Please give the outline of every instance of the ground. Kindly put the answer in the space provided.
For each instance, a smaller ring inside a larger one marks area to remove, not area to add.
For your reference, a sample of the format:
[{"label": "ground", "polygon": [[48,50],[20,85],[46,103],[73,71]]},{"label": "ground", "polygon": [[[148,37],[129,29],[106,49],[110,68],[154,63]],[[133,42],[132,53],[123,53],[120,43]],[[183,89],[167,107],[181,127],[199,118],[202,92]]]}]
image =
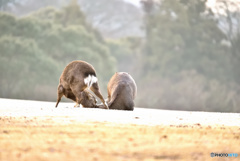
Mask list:
[{"label": "ground", "polygon": [[[42,160],[62,160],[105,161],[118,161],[127,160],[131,161],[170,160],[178,161],[193,160],[238,160],[240,159],[240,114],[226,113],[192,112],[180,111],[156,110],[151,109],[137,108],[133,111],[125,111],[83,108],[73,108],[74,103],[60,103],[58,108],[54,108],[54,103],[50,102],[26,101],[4,99],[0,99],[0,160],[4,161],[27,160],[25,161]],[[236,157],[210,157],[211,152],[218,153],[235,153],[239,155]]]}]

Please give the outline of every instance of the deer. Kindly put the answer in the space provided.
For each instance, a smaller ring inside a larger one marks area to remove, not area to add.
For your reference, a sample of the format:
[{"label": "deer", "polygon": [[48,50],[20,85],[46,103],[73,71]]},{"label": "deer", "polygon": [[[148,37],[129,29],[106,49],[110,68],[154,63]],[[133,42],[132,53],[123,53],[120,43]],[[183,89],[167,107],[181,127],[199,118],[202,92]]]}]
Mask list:
[{"label": "deer", "polygon": [[[136,98],[137,92],[137,86],[134,80],[130,74],[125,72],[116,72],[111,78],[107,86],[108,95],[107,102],[109,109],[126,110],[134,111],[134,99]],[[100,107],[102,106],[101,104]]]},{"label": "deer", "polygon": [[100,108],[109,109],[107,104],[104,99],[101,93],[98,85],[98,81],[94,67],[90,64],[84,61],[78,60],[69,63],[64,69],[60,77],[59,82],[57,93],[57,102],[55,107],[57,108],[58,105],[61,100],[62,96],[64,96],[76,102],[76,105],[73,107],[77,107],[81,104],[85,107],[96,107],[97,109],[96,101],[95,97],[88,92],[88,91],[92,91],[101,101],[104,105]]}]

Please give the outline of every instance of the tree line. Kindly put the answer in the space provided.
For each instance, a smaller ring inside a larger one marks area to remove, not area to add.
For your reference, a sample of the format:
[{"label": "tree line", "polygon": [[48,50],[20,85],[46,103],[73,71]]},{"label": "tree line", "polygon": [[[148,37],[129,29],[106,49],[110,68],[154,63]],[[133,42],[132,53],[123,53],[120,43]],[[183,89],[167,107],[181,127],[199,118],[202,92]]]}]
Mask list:
[{"label": "tree line", "polygon": [[60,75],[65,66],[70,62],[74,60],[84,60],[94,65],[96,69],[102,88],[106,87],[108,80],[116,70],[114,65],[116,60],[110,53],[108,47],[97,30],[94,29],[86,23],[84,14],[81,11],[79,6],[74,1],[67,6],[59,10],[51,7],[45,8],[26,16],[20,18],[15,16],[4,13],[0,13],[0,41],[1,57],[0,61],[1,89],[1,97],[44,100],[55,100],[57,87]]},{"label": "tree line", "polygon": [[165,0],[158,2],[147,0],[142,2],[142,8],[145,14],[142,27],[145,37],[125,37],[118,39],[104,39],[99,31],[91,26],[87,21],[77,1],[73,1],[66,6],[59,9],[48,6],[23,17],[18,17],[4,13],[0,13],[0,60],[1,90],[0,97],[30,99],[55,101],[58,79],[63,69],[70,61],[79,59],[84,60],[94,65],[99,78],[101,90],[106,98],[106,84],[115,71],[127,71],[135,78],[138,88],[136,105],[142,107],[182,110],[233,112],[239,112],[240,98],[240,51],[239,47],[240,39],[238,18],[239,14],[238,10],[227,10],[225,1],[218,2],[216,7],[222,8],[227,14],[221,14],[206,6],[206,1],[174,0]]}]

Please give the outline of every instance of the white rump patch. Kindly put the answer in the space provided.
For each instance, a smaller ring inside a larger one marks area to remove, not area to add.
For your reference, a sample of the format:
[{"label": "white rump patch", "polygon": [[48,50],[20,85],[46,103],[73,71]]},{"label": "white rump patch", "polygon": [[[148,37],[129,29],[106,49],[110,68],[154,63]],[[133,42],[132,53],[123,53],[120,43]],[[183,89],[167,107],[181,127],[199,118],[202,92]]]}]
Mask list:
[{"label": "white rump patch", "polygon": [[84,82],[87,86],[89,89],[92,85],[92,84],[97,82],[98,81],[97,77],[96,77],[93,75],[87,75],[89,76],[85,78],[84,81]]}]

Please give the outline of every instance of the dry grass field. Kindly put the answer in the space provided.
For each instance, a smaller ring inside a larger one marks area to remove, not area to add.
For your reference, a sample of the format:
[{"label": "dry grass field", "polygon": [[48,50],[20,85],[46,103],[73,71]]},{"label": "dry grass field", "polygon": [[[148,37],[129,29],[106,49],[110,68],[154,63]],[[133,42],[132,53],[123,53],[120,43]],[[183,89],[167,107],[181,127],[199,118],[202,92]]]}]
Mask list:
[{"label": "dry grass field", "polygon": [[[211,152],[222,153],[236,153],[240,155],[240,127],[235,125],[207,123],[206,124],[199,119],[199,123],[193,122],[180,122],[187,118],[182,116],[178,118],[179,122],[171,122],[171,117],[169,114],[169,120],[170,124],[149,125],[145,124],[123,123],[119,122],[95,120],[79,120],[74,116],[59,115],[55,116],[49,111],[48,116],[41,116],[39,113],[32,115],[21,116],[21,114],[15,116],[12,106],[10,113],[6,112],[6,108],[0,107],[0,161],[16,161],[20,160],[27,161],[77,161],[81,160],[86,161],[156,161],[161,160],[168,161],[172,160],[174,161],[197,160],[201,161],[212,160],[216,161],[221,160],[229,160],[231,161],[240,160],[240,156],[237,157],[216,157],[212,158],[210,155]],[[137,116],[133,115],[135,120],[141,120],[141,115]],[[128,114],[118,111],[114,111],[114,114]],[[108,110],[101,110],[101,112],[97,111],[97,113],[103,114]],[[78,108],[80,112],[84,113],[84,110]],[[235,120],[239,121],[238,114]],[[27,112],[31,113],[31,109]],[[70,110],[77,110],[75,109],[67,109]]]}]

